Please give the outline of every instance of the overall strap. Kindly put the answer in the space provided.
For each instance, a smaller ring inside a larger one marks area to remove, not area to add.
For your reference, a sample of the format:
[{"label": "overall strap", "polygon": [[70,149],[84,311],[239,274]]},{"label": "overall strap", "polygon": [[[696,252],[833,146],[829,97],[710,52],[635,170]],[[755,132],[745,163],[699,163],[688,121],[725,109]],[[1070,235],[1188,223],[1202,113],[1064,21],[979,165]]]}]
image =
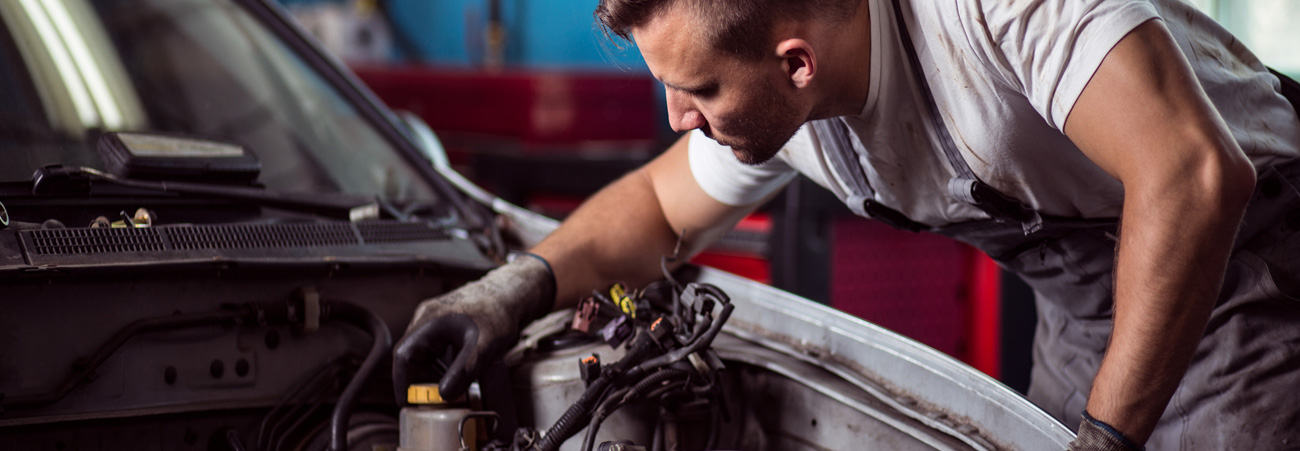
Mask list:
[{"label": "overall strap", "polygon": [[829,118],[810,122],[824,149],[823,153],[831,159],[831,166],[839,178],[849,185],[850,191],[843,200],[855,214],[878,220],[894,228],[916,232],[930,227],[911,220],[902,213],[878,203],[874,199],[875,192],[871,187],[851,145],[847,125],[839,118]]},{"label": "overall strap", "polygon": [[923,97],[926,103],[925,107],[935,128],[943,151],[956,175],[948,183],[949,193],[959,200],[975,206],[999,222],[1020,222],[1026,235],[1042,229],[1042,219],[1038,212],[1026,206],[1016,199],[1006,196],[982,181],[975,175],[957,148],[946,126],[929,86],[915,49],[898,0],[893,0],[893,5],[901,40]]},{"label": "overall strap", "polygon": [[1278,78],[1280,83],[1280,94],[1285,97],[1299,116],[1300,114],[1300,83],[1269,67],[1268,71]]}]

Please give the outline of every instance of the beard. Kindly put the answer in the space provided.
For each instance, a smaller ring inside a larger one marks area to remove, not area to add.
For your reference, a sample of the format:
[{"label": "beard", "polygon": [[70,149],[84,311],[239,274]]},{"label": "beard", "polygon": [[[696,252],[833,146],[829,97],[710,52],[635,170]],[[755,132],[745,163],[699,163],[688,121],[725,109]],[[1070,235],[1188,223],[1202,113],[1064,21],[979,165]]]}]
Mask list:
[{"label": "beard", "polygon": [[[752,166],[762,165],[776,156],[802,125],[799,112],[789,99],[781,96],[770,85],[761,90],[764,95],[755,97],[750,105],[728,116],[721,117],[721,124],[727,124],[734,138],[719,142],[730,147],[737,160],[744,164]],[[711,137],[711,133],[705,132]]]}]

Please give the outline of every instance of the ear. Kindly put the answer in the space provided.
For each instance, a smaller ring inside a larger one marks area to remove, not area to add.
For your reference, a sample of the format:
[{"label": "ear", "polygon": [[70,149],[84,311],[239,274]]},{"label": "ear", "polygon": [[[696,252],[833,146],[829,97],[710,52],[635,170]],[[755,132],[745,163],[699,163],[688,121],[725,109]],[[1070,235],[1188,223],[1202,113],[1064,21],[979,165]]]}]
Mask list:
[{"label": "ear", "polygon": [[776,49],[776,55],[782,59],[782,67],[785,74],[796,88],[807,88],[817,73],[817,61],[815,53],[810,43],[802,39],[792,38],[778,42]]}]

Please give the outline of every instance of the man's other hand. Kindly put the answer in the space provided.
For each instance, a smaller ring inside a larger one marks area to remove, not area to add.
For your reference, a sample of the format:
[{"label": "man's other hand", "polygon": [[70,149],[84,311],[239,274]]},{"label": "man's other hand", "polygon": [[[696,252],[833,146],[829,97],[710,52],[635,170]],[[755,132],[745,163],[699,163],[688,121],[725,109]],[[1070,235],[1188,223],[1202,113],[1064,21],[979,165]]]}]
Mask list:
[{"label": "man's other hand", "polygon": [[517,342],[520,330],[528,323],[546,314],[553,306],[555,287],[554,277],[545,261],[532,255],[526,255],[487,274],[483,278],[439,297],[424,301],[418,308],[405,334],[394,349],[393,382],[398,402],[405,404],[407,388],[412,384],[438,381],[440,394],[445,399],[453,399],[462,395],[487,365],[498,359]]}]

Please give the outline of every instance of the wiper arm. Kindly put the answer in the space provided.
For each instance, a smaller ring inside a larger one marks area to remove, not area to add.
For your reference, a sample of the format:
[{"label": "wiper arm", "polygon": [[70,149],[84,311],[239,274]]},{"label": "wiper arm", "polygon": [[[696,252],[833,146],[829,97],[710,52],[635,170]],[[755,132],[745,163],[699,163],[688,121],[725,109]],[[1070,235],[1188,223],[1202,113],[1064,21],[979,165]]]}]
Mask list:
[{"label": "wiper arm", "polygon": [[340,194],[322,195],[318,193],[305,194],[282,193],[256,188],[184,182],[157,182],[126,179],[88,167],[67,167],[60,165],[48,165],[37,170],[32,179],[32,195],[40,197],[90,196],[93,183],[98,182],[149,191],[173,193],[183,196],[246,201],[257,205],[354,221],[379,218],[381,201],[360,196]]}]

